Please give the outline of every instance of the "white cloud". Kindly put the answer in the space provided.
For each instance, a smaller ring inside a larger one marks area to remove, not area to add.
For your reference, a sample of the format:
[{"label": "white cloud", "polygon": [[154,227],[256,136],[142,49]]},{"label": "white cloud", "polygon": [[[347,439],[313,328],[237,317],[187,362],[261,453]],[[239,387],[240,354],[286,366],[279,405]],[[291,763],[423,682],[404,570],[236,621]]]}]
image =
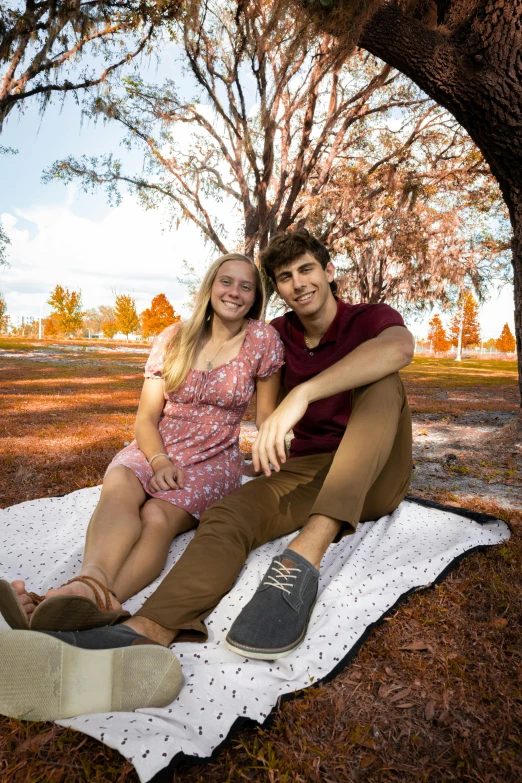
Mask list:
[{"label": "white cloud", "polygon": [[[186,288],[175,279],[183,274],[182,262],[185,258],[193,266],[204,268],[213,255],[212,247],[205,246],[197,229],[184,223],[178,230],[166,230],[164,216],[159,210],[146,211],[127,195],[120,206],[109,211],[103,218],[96,220],[77,216],[73,210],[75,194],[74,187],[70,187],[64,204],[15,210],[15,214],[3,213],[2,220],[11,240],[9,251],[10,268],[0,271],[0,290],[4,293],[10,314],[15,317],[23,315],[37,317],[42,306],[44,315],[49,309],[45,302],[57,283],[74,290],[82,289],[83,306],[87,308],[114,302],[114,291],[133,294],[139,311],[149,306],[152,296],[164,292],[179,312],[186,297]],[[20,218],[33,224],[34,232],[20,226]]]}]

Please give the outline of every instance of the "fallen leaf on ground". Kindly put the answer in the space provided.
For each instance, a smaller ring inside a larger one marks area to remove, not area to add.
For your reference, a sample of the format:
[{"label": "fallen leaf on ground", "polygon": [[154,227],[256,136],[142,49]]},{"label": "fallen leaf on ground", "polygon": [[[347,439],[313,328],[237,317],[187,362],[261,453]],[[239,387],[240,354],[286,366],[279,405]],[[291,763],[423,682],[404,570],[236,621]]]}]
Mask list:
[{"label": "fallen leaf on ground", "polygon": [[27,750],[31,750],[36,749],[42,746],[52,739],[55,733],[55,728],[28,738],[17,746],[14,752],[15,755],[19,754]]},{"label": "fallen leaf on ground", "polygon": [[389,703],[393,703],[395,702],[400,701],[410,694],[411,690],[411,688],[405,688],[397,693],[389,699]]},{"label": "fallen leaf on ground", "polygon": [[427,720],[432,720],[434,716],[435,712],[435,706],[434,702],[431,700],[426,703],[425,710],[425,716]]},{"label": "fallen leaf on ground", "polygon": [[497,617],[492,620],[490,624],[494,627],[499,627],[503,628],[507,626],[508,622],[506,618],[502,617]]},{"label": "fallen leaf on ground", "polygon": [[376,755],[372,754],[365,756],[361,759],[360,766],[363,769],[368,767],[377,759]]},{"label": "fallen leaf on ground", "polygon": [[397,704],[395,705],[397,709],[404,709],[412,707],[416,705],[412,702],[406,702],[408,703],[403,703]]},{"label": "fallen leaf on ground", "polygon": [[419,640],[403,646],[399,648],[400,650],[411,651],[428,651],[433,652],[433,648],[426,642]]}]

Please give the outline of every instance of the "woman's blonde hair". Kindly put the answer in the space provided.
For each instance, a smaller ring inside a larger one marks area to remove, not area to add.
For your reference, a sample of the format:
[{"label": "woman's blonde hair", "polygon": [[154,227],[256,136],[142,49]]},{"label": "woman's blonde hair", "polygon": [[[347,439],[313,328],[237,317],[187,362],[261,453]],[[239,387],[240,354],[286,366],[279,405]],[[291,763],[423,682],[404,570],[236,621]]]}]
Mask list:
[{"label": "woman's blonde hair", "polygon": [[230,253],[219,257],[211,265],[206,273],[196,298],[195,308],[191,317],[180,325],[166,347],[164,356],[163,375],[167,392],[173,392],[183,384],[194,361],[199,343],[209,325],[212,316],[211,293],[212,286],[220,268],[225,262],[233,260],[240,260],[249,264],[254,271],[255,283],[255,300],[245,317],[256,319],[260,318],[264,311],[265,293],[259,270],[253,260],[244,255],[237,253]]}]

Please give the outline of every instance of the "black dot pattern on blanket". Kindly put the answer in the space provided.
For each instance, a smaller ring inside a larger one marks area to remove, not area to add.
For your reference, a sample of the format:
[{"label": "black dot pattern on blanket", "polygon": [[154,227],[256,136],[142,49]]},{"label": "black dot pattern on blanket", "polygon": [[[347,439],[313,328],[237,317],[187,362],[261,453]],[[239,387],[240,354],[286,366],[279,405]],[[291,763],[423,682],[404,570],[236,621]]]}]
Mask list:
[{"label": "black dot pattern on blanket", "polygon": [[[289,657],[271,662],[244,659],[230,652],[223,641],[233,620],[255,591],[273,556],[283,551],[292,536],[281,538],[252,553],[233,588],[208,619],[209,641],[200,645],[184,643],[171,647],[183,666],[184,686],[177,699],[168,707],[135,712],[84,716],[61,722],[96,738],[119,751],[133,762],[141,780],[148,781],[178,753],[206,758],[224,741],[237,718],[248,718],[263,723],[280,696],[300,690],[324,678],[339,665],[369,627],[411,590],[427,586],[467,551],[501,542],[510,536],[507,524],[493,519],[482,524],[445,509],[428,508],[406,501],[390,516],[360,526],[355,534],[330,547],[323,561],[318,598],[304,643]],[[30,501],[0,511],[0,574],[5,578],[26,580],[30,589],[40,593],[73,577],[80,567],[86,526],[99,497],[100,487],[77,491],[65,497]],[[174,540],[166,569],[171,569],[192,536],[192,531]],[[159,584],[159,579],[125,604],[125,608],[134,612]],[[1,617],[0,627],[7,627]]]}]

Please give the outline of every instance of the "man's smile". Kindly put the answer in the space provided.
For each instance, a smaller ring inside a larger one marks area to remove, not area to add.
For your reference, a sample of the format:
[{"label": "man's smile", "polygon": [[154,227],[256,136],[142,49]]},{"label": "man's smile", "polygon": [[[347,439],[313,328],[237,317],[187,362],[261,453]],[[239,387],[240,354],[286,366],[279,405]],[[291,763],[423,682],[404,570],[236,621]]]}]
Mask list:
[{"label": "man's smile", "polygon": [[313,290],[312,292],[308,292],[297,297],[295,299],[296,302],[305,303],[309,302],[313,296],[315,292]]}]

